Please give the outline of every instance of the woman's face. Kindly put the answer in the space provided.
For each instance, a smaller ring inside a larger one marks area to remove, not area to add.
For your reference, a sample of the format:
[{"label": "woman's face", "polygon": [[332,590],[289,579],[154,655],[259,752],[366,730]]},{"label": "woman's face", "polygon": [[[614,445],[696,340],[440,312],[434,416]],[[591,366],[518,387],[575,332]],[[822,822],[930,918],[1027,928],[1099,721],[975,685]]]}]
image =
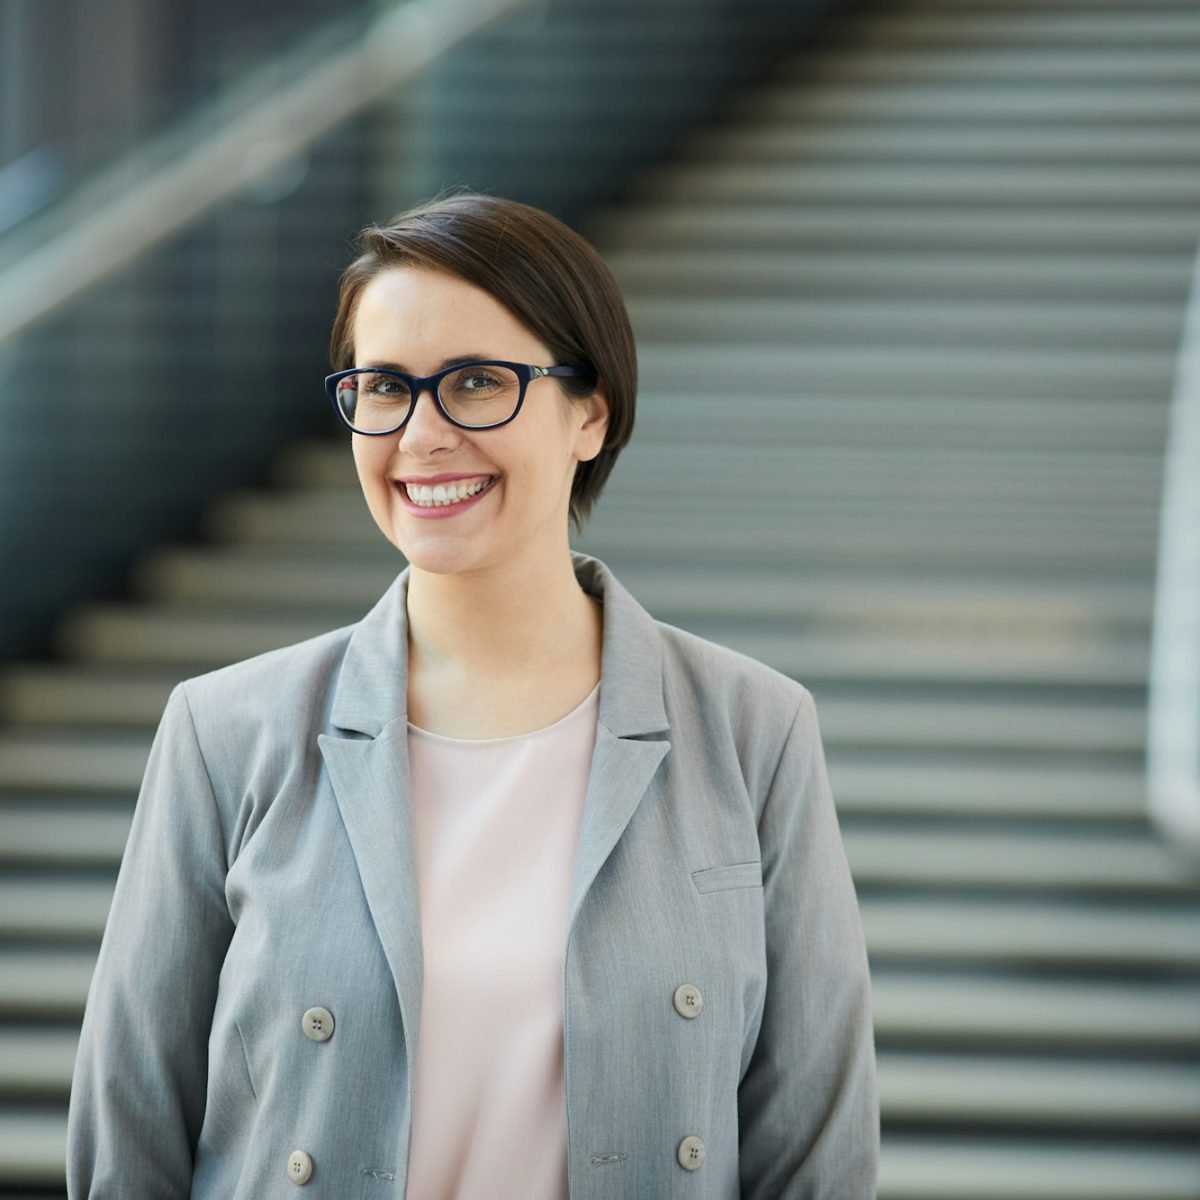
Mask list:
[{"label": "woman's face", "polygon": [[[519,414],[505,426],[477,431],[458,428],[445,419],[425,391],[403,429],[388,436],[352,435],[355,464],[368,508],[383,534],[418,569],[440,574],[480,569],[556,551],[565,544],[570,491],[576,464],[595,457],[602,447],[608,412],[601,388],[586,401],[567,402],[553,377],[531,379]],[[382,271],[362,289],[354,322],[355,366],[387,366],[418,376],[431,375],[456,358],[502,360],[544,366],[555,365],[549,350],[489,293],[456,276],[425,268],[397,267]],[[491,479],[485,489],[464,504],[420,509],[408,498],[400,481],[444,475]]]}]

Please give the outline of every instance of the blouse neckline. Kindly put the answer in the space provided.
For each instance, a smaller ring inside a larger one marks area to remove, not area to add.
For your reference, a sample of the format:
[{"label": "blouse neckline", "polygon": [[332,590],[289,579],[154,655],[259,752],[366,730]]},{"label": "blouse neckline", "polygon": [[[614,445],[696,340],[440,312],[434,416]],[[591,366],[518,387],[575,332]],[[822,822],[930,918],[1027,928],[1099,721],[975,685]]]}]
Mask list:
[{"label": "blouse neckline", "polygon": [[439,743],[458,746],[492,746],[524,740],[555,731],[597,703],[600,687],[599,680],[586,697],[572,710],[551,724],[533,731],[496,738],[461,738],[435,733],[414,725],[411,721],[407,722],[408,734]]}]

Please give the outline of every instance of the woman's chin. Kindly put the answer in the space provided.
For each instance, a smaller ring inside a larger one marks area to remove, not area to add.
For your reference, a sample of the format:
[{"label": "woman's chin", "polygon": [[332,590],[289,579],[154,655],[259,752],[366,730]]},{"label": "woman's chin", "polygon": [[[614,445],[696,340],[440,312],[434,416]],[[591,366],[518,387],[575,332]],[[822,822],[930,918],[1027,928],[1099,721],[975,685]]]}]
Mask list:
[{"label": "woman's chin", "polygon": [[403,537],[392,535],[389,539],[410,565],[416,569],[430,574],[445,575],[455,573],[481,565],[481,555],[478,547],[467,544],[462,540],[449,537],[422,536],[405,530]]}]

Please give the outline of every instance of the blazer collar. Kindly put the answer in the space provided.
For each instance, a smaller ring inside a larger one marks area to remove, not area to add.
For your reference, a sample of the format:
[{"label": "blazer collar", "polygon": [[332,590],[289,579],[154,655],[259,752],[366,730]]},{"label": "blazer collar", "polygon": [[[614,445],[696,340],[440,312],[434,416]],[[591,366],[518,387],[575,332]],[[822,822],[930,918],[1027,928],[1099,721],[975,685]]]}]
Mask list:
[{"label": "blazer collar", "polygon": [[[604,604],[599,723],[618,738],[669,730],[663,696],[661,643],[655,620],[599,559],[571,550],[574,572],[584,590]],[[334,726],[376,737],[392,722],[407,723],[407,591],[411,568],[406,566],[371,610],[354,627],[338,678],[332,706],[332,719]]]}]

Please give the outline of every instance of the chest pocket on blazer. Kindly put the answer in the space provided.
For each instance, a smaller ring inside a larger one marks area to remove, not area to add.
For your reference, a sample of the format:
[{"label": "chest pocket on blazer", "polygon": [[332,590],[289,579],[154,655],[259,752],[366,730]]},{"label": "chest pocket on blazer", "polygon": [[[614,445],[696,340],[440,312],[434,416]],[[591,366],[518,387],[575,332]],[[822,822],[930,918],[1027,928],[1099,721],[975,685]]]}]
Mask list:
[{"label": "chest pocket on blazer", "polygon": [[697,891],[702,894],[734,889],[762,887],[762,866],[760,860],[714,867],[691,872],[691,879]]}]

